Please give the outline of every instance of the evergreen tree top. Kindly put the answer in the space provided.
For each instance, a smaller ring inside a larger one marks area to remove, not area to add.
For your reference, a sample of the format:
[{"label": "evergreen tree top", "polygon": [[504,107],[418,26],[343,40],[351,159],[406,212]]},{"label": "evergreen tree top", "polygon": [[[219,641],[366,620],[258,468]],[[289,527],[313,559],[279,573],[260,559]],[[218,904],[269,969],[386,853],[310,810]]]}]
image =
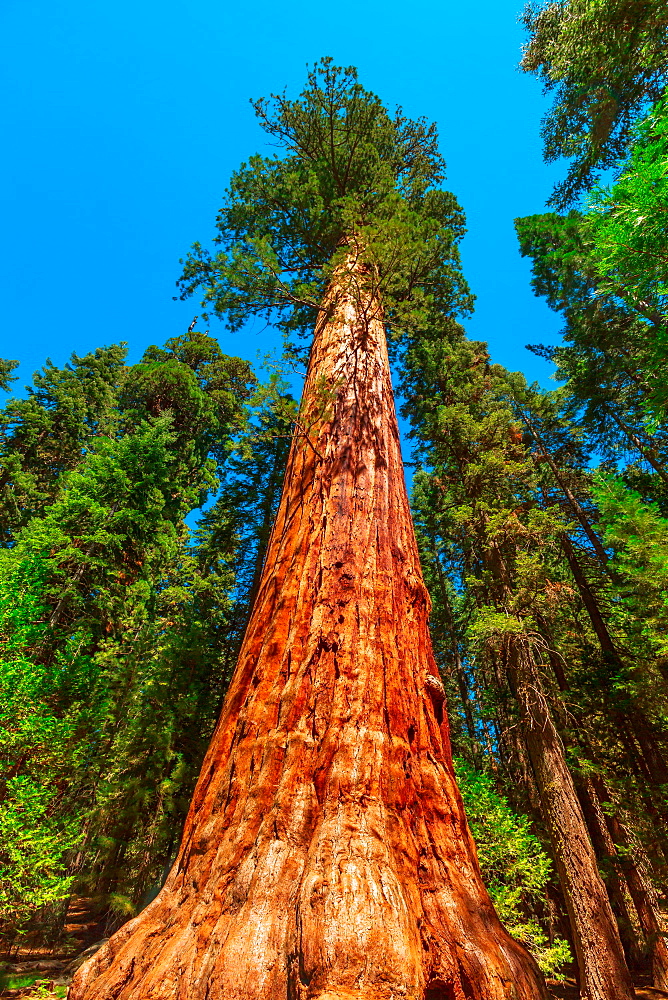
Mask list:
[{"label": "evergreen tree top", "polygon": [[554,102],[543,122],[544,157],[548,163],[567,156],[571,163],[565,180],[557,184],[548,204],[562,211],[572,205],[595,184],[602,170],[618,167],[627,150],[636,118],[664,92],[668,73],[668,19],[664,0],[531,0],[525,7],[521,20],[529,35],[521,64],[522,69],[535,75],[543,82],[545,91],[554,93]]},{"label": "evergreen tree top", "polygon": [[290,100],[285,93],[252,102],[262,127],[298,161],[307,165],[318,182],[320,193],[328,206],[334,208],[334,202],[345,197],[354,197],[361,212],[373,211],[387,194],[396,189],[409,199],[419,198],[428,188],[438,186],[445,177],[445,163],[439,151],[436,125],[421,118],[411,122],[398,108],[392,116],[378,97],[360,85],[355,67],[341,68],[334,66],[331,58],[324,58],[308,72],[307,86],[298,100]]},{"label": "evergreen tree top", "polygon": [[471,308],[472,299],[460,273],[457,243],[464,233],[464,216],[453,195],[441,189],[445,168],[435,126],[422,119],[410,120],[398,109],[391,115],[377,96],[361,86],[354,68],[337,68],[328,57],[309,70],[306,88],[295,101],[282,94],[252,102],[261,125],[281,151],[270,156],[254,155],[233,174],[218,216],[213,252],[196,243],[185,261],[180,283],[183,299],[201,289],[204,307],[224,319],[231,329],[239,329],[251,314],[261,315],[288,331],[310,331],[332,272],[351,240],[362,250],[395,333],[425,321],[426,314],[451,316]]}]

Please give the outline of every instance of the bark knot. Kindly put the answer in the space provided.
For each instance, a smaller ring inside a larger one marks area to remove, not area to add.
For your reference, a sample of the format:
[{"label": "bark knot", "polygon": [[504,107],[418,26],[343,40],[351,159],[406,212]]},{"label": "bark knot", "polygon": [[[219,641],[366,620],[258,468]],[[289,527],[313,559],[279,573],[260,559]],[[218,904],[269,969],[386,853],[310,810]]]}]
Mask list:
[{"label": "bark knot", "polygon": [[425,686],[435,703],[442,705],[446,700],[445,690],[441,680],[432,674],[427,674],[425,681]]}]

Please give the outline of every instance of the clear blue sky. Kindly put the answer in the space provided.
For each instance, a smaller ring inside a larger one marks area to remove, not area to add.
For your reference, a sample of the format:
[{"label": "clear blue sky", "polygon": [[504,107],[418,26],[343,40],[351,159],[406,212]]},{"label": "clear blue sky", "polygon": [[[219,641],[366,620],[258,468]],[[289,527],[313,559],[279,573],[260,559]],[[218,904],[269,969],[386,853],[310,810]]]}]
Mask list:
[{"label": "clear blue sky", "polygon": [[[361,82],[412,117],[422,115],[438,122],[450,186],[467,212],[469,231],[462,249],[465,271],[477,299],[477,313],[467,326],[471,335],[489,341],[494,359],[549,384],[549,366],[524,350],[526,342],[555,342],[559,322],[530,291],[528,264],[518,256],[512,222],[514,216],[541,211],[558,172],[541,162],[539,125],[546,106],[537,82],[516,70],[523,35],[517,19],[523,0],[481,0],[469,5],[451,0],[424,0],[420,3],[339,0],[335,3],[257,1],[249,7],[205,0],[59,0],[1,0],[0,21],[4,156],[0,165],[3,233],[0,268],[3,310],[0,356],[20,359],[22,383],[49,355],[55,364],[100,345],[127,339],[134,360],[146,346],[183,332],[198,309],[195,303],[172,302],[180,259],[194,240],[208,241],[229,172],[264,143],[248,100],[288,86],[294,94],[303,86],[306,64],[330,54],[338,64],[358,66]],[[226,351],[253,359],[276,342],[267,329],[231,335],[215,322],[211,326]]]}]

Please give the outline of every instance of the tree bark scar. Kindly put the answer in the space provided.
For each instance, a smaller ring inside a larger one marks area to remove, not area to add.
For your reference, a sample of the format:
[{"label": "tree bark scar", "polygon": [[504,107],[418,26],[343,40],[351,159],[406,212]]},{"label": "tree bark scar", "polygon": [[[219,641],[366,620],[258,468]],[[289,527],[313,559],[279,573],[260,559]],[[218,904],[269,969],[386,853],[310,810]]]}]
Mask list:
[{"label": "tree bark scar", "polygon": [[322,647],[325,651],[337,651],[339,647],[339,633],[331,631],[324,636],[321,636],[320,642]]},{"label": "tree bark scar", "polygon": [[[69,1000],[445,1000],[510,1000],[547,1000],[542,978],[532,959],[502,928],[484,888],[451,766],[444,692],[431,649],[428,625],[429,607],[405,487],[381,309],[355,252],[335,271],[315,332],[300,415],[324,460],[295,431],[281,499],[253,609],[235,671],[188,816],[180,855],[159,896],[76,974]],[[337,386],[335,405],[323,407],[319,386]]]}]

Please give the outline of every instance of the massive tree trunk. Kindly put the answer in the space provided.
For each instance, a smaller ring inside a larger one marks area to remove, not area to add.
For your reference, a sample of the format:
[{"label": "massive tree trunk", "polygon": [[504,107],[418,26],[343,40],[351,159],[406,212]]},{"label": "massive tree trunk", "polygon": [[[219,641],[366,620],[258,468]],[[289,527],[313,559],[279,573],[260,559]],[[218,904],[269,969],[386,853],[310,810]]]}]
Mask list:
[{"label": "massive tree trunk", "polygon": [[442,690],[428,634],[429,601],[421,574],[404,481],[382,319],[361,267],[351,256],[335,277],[315,332],[300,419],[289,458],[283,494],[254,607],[231,686],[195,792],[178,858],[157,900],[124,927],[77,973],[69,1000],[428,1000],[531,1000],[547,996],[535,963],[501,926],[484,888],[453,774]]}]

